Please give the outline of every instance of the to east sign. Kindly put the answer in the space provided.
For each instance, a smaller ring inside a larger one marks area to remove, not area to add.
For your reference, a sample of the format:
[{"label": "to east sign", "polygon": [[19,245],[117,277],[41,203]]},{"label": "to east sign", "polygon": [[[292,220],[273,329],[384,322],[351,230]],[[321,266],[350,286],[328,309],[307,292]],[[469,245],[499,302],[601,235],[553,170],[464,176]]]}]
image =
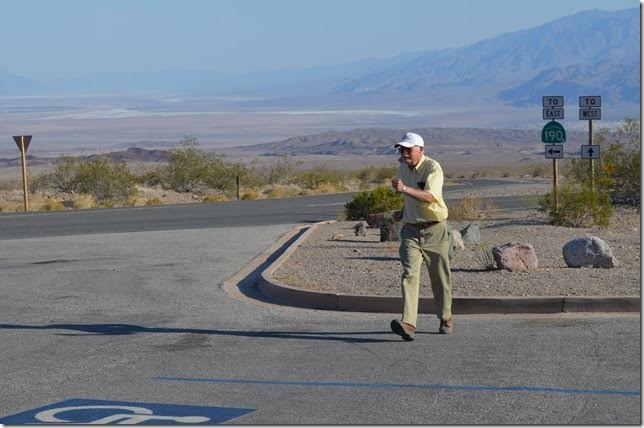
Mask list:
[{"label": "to east sign", "polygon": [[564,97],[562,96],[543,96],[542,99],[542,106],[545,107],[563,107],[564,105]]},{"label": "to east sign", "polygon": [[542,130],[541,137],[542,142],[548,144],[553,144],[564,143],[566,140],[566,134],[565,130],[561,124],[555,121],[550,121],[552,122],[547,123]]},{"label": "to east sign", "polygon": [[543,118],[544,120],[549,119],[564,119],[564,109],[562,108],[544,108],[543,111]]}]

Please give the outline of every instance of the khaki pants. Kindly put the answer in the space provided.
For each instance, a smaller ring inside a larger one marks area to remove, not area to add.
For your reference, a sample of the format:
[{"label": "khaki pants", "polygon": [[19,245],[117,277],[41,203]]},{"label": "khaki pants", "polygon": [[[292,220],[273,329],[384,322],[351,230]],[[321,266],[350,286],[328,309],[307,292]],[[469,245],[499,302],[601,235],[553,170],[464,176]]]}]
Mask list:
[{"label": "khaki pants", "polygon": [[399,252],[403,270],[401,285],[404,305],[402,321],[411,325],[416,326],[419,298],[419,280],[422,261],[426,263],[430,279],[438,319],[445,320],[451,319],[451,291],[449,259],[448,255],[451,230],[445,220],[427,228],[422,229],[412,224],[405,224],[401,231],[401,243]]}]

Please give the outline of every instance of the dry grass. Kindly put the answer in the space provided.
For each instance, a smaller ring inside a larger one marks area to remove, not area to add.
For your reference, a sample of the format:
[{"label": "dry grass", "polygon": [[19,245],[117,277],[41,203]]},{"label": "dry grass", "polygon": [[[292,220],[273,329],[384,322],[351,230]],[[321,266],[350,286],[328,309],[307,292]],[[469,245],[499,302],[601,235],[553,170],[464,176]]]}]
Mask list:
[{"label": "dry grass", "polygon": [[458,201],[455,205],[448,207],[450,220],[479,220],[488,216],[487,211],[492,211],[499,208],[489,199],[482,199],[472,195],[467,195],[458,200]]}]

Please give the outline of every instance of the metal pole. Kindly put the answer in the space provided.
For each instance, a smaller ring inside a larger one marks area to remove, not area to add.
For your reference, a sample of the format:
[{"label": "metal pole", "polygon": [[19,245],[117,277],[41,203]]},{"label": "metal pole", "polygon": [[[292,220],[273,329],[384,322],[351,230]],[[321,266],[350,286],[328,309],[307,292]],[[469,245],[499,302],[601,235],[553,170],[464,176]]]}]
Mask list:
[{"label": "metal pole", "polygon": [[[594,174],[595,176],[594,169],[594,159],[590,158],[590,180],[591,190],[595,191],[594,190]],[[589,145],[593,146],[592,131],[592,120],[589,120]]]},{"label": "metal pole", "polygon": [[27,178],[26,161],[26,151],[24,141],[24,136],[21,136],[21,151],[22,165],[23,181],[24,203],[24,211],[26,212],[29,210],[28,199]]},{"label": "metal pole", "polygon": [[556,214],[558,211],[558,175],[557,160],[555,157],[553,160],[553,196],[554,210]]},{"label": "metal pole", "polygon": [[240,200],[240,177],[238,176],[236,176],[236,185],[237,189],[236,192],[237,200]]}]

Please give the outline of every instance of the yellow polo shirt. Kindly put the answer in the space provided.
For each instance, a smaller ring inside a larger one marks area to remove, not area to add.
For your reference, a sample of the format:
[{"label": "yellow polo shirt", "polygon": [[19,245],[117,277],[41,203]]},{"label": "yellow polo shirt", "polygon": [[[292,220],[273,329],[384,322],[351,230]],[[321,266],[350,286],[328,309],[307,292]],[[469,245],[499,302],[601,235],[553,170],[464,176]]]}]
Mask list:
[{"label": "yellow polo shirt", "polygon": [[448,218],[448,210],[442,195],[442,190],[444,178],[442,168],[438,162],[424,155],[414,168],[410,168],[407,164],[401,163],[398,170],[397,178],[401,179],[405,186],[425,190],[433,196],[433,201],[429,203],[419,201],[404,193],[404,206],[403,221],[406,223],[419,223],[435,221],[442,221]]}]

